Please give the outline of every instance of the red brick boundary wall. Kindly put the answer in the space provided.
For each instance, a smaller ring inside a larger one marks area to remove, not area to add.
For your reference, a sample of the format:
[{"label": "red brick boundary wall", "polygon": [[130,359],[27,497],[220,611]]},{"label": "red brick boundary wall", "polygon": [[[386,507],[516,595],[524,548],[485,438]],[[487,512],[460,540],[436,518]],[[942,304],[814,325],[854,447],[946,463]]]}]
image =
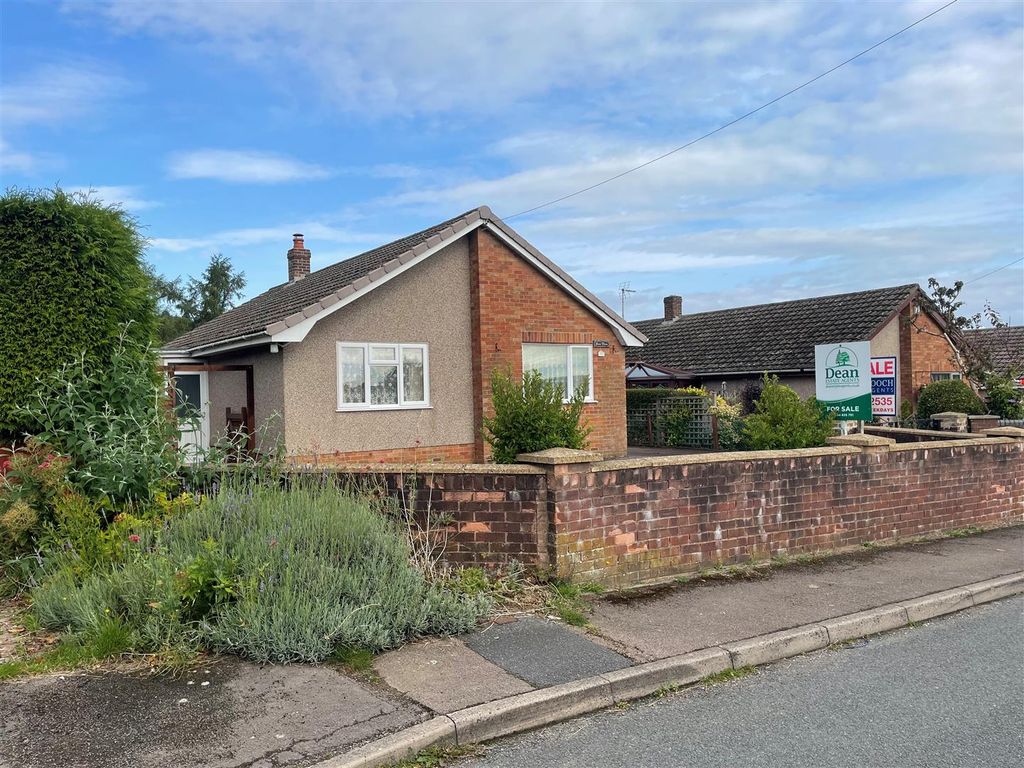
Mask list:
[{"label": "red brick boundary wall", "polygon": [[564,577],[627,586],[712,566],[778,556],[839,550],[872,542],[888,542],[972,526],[989,527],[1024,522],[1024,431],[1004,427],[987,437],[902,445],[876,436],[852,435],[827,448],[769,452],[727,453],[572,463],[546,460],[543,465],[483,465],[343,470],[355,474],[383,475],[392,492],[411,483],[418,488],[417,509],[429,499],[432,511],[448,516],[451,534],[449,556],[458,563],[492,565],[517,559],[531,566],[552,568]]},{"label": "red brick boundary wall", "polygon": [[463,565],[497,566],[515,560],[537,569],[546,569],[551,563],[547,483],[545,471],[539,467],[519,465],[502,466],[484,465],[411,464],[407,465],[367,465],[347,467],[329,467],[330,471],[349,477],[359,487],[367,487],[374,491],[384,489],[403,509],[414,512],[422,528],[429,527],[433,532],[447,527],[448,541],[446,556],[451,562]]}]

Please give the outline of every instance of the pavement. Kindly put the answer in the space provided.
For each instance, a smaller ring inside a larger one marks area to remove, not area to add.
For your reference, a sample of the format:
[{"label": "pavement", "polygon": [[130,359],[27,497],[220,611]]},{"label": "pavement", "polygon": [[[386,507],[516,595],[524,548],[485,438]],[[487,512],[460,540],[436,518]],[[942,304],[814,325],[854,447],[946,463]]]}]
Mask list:
[{"label": "pavement", "polygon": [[104,768],[209,766],[213,768],[267,768],[284,765],[308,765],[385,732],[412,726],[430,716],[423,707],[389,691],[360,683],[331,668],[299,665],[262,667],[227,658],[176,677],[145,674],[66,674],[17,679],[0,684],[0,766],[31,768]]},{"label": "pavement", "polygon": [[[711,672],[819,648],[842,636],[828,619],[903,601],[870,624],[855,620],[851,626],[885,629],[982,602],[963,590],[929,598],[916,606],[909,601],[932,593],[1024,571],[1024,526],[966,537],[878,550],[777,569],[763,579],[691,582],[596,600],[588,632],[545,617],[505,618],[462,638],[428,639],[379,656],[375,661],[376,683],[352,679],[329,667],[262,667],[226,660],[204,674],[176,679],[117,675],[42,677],[0,684],[0,766],[168,766],[209,765],[233,768],[292,765],[369,766],[393,762],[396,742],[408,752],[447,740],[483,740],[511,731],[493,726],[502,716],[517,721],[516,730],[542,725],[654,691],[662,680],[697,679]],[[737,641],[817,622],[817,626],[746,643]],[[903,675],[895,669],[890,678],[903,684]],[[701,648],[692,658],[678,656]]]},{"label": "pavement", "polygon": [[1024,764],[1024,637],[1022,633],[1024,598],[1019,596],[853,644],[838,650],[824,650],[773,664],[743,678],[708,686],[698,686],[619,709],[608,709],[489,745],[483,757],[453,763],[453,768],[564,768],[598,766],[605,768],[662,768],[667,765],[706,768],[792,768],[902,766],[928,768],[1014,768]]}]

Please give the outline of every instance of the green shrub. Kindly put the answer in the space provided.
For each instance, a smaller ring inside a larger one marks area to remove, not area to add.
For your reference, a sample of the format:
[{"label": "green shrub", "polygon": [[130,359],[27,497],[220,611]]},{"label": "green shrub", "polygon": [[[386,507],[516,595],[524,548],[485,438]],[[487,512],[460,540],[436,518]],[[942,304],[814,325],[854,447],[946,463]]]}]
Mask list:
[{"label": "green shrub", "polygon": [[16,411],[22,419],[38,425],[37,437],[70,460],[68,479],[92,500],[108,499],[114,504],[132,501],[145,501],[162,485],[172,480],[184,463],[182,453],[175,448],[179,430],[170,410],[165,385],[157,373],[155,360],[147,348],[134,343],[125,329],[103,364],[82,355],[74,362],[59,367],[39,383],[25,405]]},{"label": "green shrub", "polygon": [[944,380],[930,383],[921,390],[917,405],[917,415],[921,418],[930,418],[934,413],[955,412],[976,415],[985,413],[985,406],[981,399],[971,388],[967,383],[961,380]]},{"label": "green shrub", "polygon": [[6,570],[6,564],[12,559],[33,551],[46,525],[53,523],[55,502],[67,488],[68,461],[55,455],[37,440],[30,440],[26,445],[4,456],[0,474],[0,569]]},{"label": "green shrub", "polygon": [[719,444],[719,448],[726,451],[739,450],[743,445],[744,420],[742,416],[742,408],[740,404],[730,403],[722,397],[717,397],[715,403],[709,408],[709,412],[717,418],[717,424]]},{"label": "green shrub", "polygon": [[1006,376],[990,375],[985,378],[985,388],[986,402],[989,412],[998,415],[1003,419],[1024,419],[1024,393],[1015,387],[1014,379]]},{"label": "green shrub", "polygon": [[627,409],[643,406],[662,399],[687,396],[693,396],[708,397],[708,392],[702,387],[668,388],[651,387],[653,388],[630,388],[626,390]]},{"label": "green shrub", "polygon": [[693,416],[692,411],[684,406],[677,406],[662,417],[661,424],[666,444],[670,447],[685,447],[688,443],[688,436],[687,431]]},{"label": "green shrub", "polygon": [[94,635],[105,618],[115,617],[129,629],[138,650],[207,648],[234,652],[261,662],[321,661],[340,647],[382,651],[420,634],[451,634],[470,630],[489,605],[488,600],[461,595],[430,583],[409,563],[410,548],[395,522],[362,500],[325,483],[309,480],[284,487],[266,484],[227,487],[198,507],[138,534],[137,556],[78,580],[67,567],[56,572],[33,594],[35,610],[42,625]]},{"label": "green shrub", "polygon": [[150,282],[141,259],[143,240],[134,221],[120,210],[91,201],[87,197],[61,192],[8,190],[0,199],[0,340],[0,435],[16,436],[37,431],[30,412],[18,410],[36,390],[36,381],[83,355],[91,366],[101,366],[110,359],[122,328],[129,323],[129,336],[141,345],[149,342],[155,326],[155,311]]},{"label": "green shrub", "polygon": [[526,371],[521,384],[505,373],[496,370],[492,376],[492,394],[495,416],[484,418],[484,437],[491,447],[494,461],[503,464],[514,463],[518,454],[560,447],[579,449],[585,448],[591,429],[580,424],[585,400],[582,386],[565,404],[562,389],[553,383],[545,380],[535,371]]},{"label": "green shrub", "polygon": [[744,444],[754,450],[790,449],[826,445],[826,440],[833,432],[834,420],[813,397],[803,402],[793,389],[780,383],[777,377],[766,376],[762,384],[760,396],[756,402],[754,412],[746,418],[744,428]]}]

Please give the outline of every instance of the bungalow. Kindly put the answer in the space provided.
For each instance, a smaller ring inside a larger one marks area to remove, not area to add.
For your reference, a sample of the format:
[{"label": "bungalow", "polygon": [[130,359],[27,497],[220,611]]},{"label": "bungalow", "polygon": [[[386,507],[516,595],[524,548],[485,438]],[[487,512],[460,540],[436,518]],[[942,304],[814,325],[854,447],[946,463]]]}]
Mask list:
[{"label": "bungalow", "polygon": [[298,233],[287,255],[288,280],[166,344],[160,355],[185,400],[200,406],[200,428],[182,439],[207,447],[233,425],[243,425],[252,446],[259,425],[268,424],[268,434],[297,461],[484,461],[488,454],[482,432],[483,418],[492,412],[491,379],[497,369],[519,376],[531,368],[569,391],[583,386],[587,394],[584,417],[592,427],[591,448],[612,457],[626,453],[624,349],[643,344],[644,336],[483,206],[411,235],[311,273],[311,253]]},{"label": "bungalow", "polygon": [[[814,394],[814,345],[840,341],[870,340],[872,356],[896,356],[899,367],[897,401],[909,400],[913,405],[922,386],[938,379],[962,377],[959,356],[942,317],[917,284],[684,315],[681,296],[666,296],[664,317],[633,323],[650,340],[642,347],[626,351],[630,386],[657,385],[644,374],[656,367],[659,374],[675,380],[736,395],[748,384],[759,380],[766,374],[774,374],[805,397]],[[644,362],[652,367],[642,370],[634,364]]]},{"label": "bungalow", "polygon": [[1003,327],[967,330],[963,332],[965,340],[973,349],[975,353],[990,371],[999,375],[1013,377],[1018,388],[1024,389],[1024,326],[1001,326]]}]

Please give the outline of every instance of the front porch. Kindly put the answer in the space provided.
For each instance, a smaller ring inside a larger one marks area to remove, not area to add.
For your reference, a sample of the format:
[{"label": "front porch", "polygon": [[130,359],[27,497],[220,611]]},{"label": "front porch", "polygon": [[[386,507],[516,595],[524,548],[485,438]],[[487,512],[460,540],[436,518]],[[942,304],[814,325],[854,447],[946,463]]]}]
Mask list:
[{"label": "front porch", "polygon": [[171,363],[163,367],[169,381],[172,406],[180,420],[189,408],[196,416],[192,421],[181,423],[181,445],[194,445],[200,451],[204,452],[217,445],[227,445],[248,455],[257,451],[255,419],[255,394],[253,366],[249,364]]}]

